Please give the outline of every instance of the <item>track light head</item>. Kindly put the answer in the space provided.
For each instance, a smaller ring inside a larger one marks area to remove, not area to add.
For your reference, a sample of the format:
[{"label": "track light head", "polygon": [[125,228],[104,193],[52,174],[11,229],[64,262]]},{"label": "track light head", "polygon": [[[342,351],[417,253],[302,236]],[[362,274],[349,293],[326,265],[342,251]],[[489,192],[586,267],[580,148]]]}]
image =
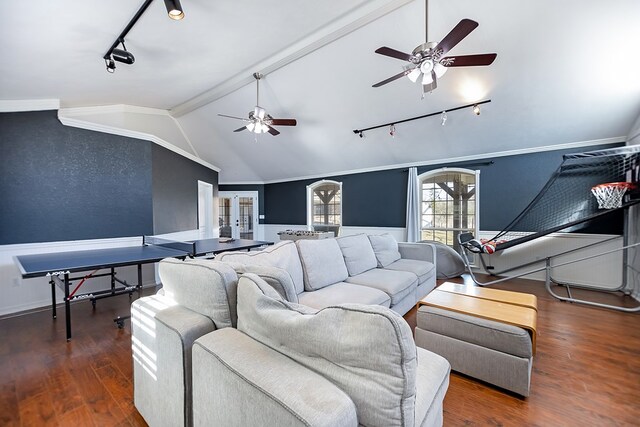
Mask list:
[{"label": "track light head", "polygon": [[479,116],[480,114],[480,107],[476,104],[474,104],[473,107],[473,112],[474,114]]},{"label": "track light head", "polygon": [[174,20],[180,20],[184,18],[184,13],[180,4],[180,0],[164,0],[167,11],[170,18]]},{"label": "track light head", "polygon": [[112,59],[119,62],[127,64],[133,64],[135,61],[133,54],[129,52],[125,49],[114,49],[112,52]]},{"label": "track light head", "polygon": [[114,73],[116,68],[116,66],[114,60],[111,58],[105,58],[105,62],[107,71],[110,73]]}]

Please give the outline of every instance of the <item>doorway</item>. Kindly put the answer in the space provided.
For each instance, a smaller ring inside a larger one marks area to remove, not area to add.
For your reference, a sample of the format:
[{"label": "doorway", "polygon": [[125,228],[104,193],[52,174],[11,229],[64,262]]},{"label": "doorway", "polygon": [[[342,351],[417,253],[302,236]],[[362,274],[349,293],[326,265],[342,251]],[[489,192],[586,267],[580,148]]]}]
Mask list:
[{"label": "doorway", "polygon": [[229,191],[219,191],[219,236],[236,239],[247,239],[256,240],[257,236],[256,231],[258,227],[258,191],[235,192]]},{"label": "doorway", "polygon": [[200,238],[212,238],[214,233],[214,208],[213,185],[203,181],[198,181],[198,229],[201,234]]}]

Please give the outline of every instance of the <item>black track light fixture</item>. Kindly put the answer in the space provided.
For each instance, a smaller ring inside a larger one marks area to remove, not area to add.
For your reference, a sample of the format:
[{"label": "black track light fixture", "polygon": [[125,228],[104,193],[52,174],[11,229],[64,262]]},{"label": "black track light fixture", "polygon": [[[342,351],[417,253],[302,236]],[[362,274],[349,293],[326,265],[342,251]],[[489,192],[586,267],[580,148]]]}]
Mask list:
[{"label": "black track light fixture", "polygon": [[[116,67],[114,60],[128,65],[135,63],[135,58],[132,53],[127,50],[124,44],[124,39],[129,32],[151,4],[153,0],[145,0],[140,8],[108,50],[103,57],[108,72],[113,73]],[[169,17],[174,20],[180,20],[184,18],[184,13],[179,0],[164,0]],[[123,49],[118,48],[118,44],[122,44]]]},{"label": "black track light fixture", "polygon": [[169,17],[174,20],[180,20],[184,18],[184,14],[179,0],[164,0],[164,1]]}]

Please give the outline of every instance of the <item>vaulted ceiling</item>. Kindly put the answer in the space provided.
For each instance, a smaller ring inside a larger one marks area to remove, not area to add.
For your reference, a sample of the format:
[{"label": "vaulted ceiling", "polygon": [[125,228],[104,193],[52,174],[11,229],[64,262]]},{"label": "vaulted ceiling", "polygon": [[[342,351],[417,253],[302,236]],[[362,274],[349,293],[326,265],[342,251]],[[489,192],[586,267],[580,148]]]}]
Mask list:
[{"label": "vaulted ceiling", "polygon": [[[404,78],[377,89],[370,85],[401,71],[404,62],[373,53],[380,45],[408,52],[425,41],[424,4],[423,0],[327,0],[319,2],[288,0],[181,0],[186,16],[181,22],[168,19],[162,1],[155,0],[126,38],[126,46],[136,57],[135,65],[118,64],[115,74],[106,73],[102,56],[142,3],[142,0],[72,1],[29,0],[6,3],[0,27],[0,100],[57,98],[65,108],[123,104],[168,110],[180,125],[198,158],[221,168],[221,183],[266,182],[485,155],[493,153],[603,140],[623,140],[640,111],[640,56],[635,52],[640,44],[640,2],[636,0],[535,0],[430,0],[428,33],[430,41],[439,41],[463,18],[473,19],[481,25],[451,51],[451,55],[497,52],[497,60],[489,67],[452,68],[439,81],[438,89],[421,99],[419,86]],[[280,127],[279,137],[232,131],[243,123],[216,115],[220,113],[245,117],[255,104],[254,70],[266,73],[261,83],[261,104],[271,116],[298,119],[298,127]],[[431,113],[491,98],[477,117],[468,110],[451,112],[444,127],[438,116],[397,125],[393,139],[386,128],[369,131],[360,139],[352,130]]]}]

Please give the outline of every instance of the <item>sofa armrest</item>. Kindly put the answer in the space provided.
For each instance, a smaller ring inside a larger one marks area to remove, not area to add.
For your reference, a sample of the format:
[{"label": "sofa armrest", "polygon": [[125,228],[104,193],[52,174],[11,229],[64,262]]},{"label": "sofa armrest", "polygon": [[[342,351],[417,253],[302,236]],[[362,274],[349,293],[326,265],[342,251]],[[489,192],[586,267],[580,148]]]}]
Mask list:
[{"label": "sofa armrest", "polygon": [[250,426],[267,425],[290,426],[356,426],[358,422],[354,404],[345,393],[325,378],[306,368],[280,353],[264,345],[235,329],[227,328],[203,336],[193,344],[193,402],[194,426]]},{"label": "sofa armrest", "polygon": [[190,425],[191,413],[191,353],[193,342],[198,338],[216,329],[212,319],[177,304],[170,299],[157,294],[134,301],[131,308],[132,341],[134,380],[134,398],[135,406],[150,426]]},{"label": "sofa armrest", "polygon": [[398,242],[398,249],[403,259],[410,259],[426,261],[436,265],[436,249],[435,245],[428,243],[418,243]]}]

